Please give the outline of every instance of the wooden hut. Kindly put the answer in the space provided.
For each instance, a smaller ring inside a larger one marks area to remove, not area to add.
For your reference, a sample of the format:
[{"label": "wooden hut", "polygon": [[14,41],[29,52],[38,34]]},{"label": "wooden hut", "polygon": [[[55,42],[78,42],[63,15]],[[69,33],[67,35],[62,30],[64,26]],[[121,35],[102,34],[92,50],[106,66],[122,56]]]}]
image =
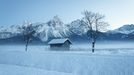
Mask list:
[{"label": "wooden hut", "polygon": [[48,44],[50,45],[50,49],[53,50],[69,50],[70,48],[70,44],[72,44],[70,40],[67,38],[63,38],[65,39],[52,39]]}]

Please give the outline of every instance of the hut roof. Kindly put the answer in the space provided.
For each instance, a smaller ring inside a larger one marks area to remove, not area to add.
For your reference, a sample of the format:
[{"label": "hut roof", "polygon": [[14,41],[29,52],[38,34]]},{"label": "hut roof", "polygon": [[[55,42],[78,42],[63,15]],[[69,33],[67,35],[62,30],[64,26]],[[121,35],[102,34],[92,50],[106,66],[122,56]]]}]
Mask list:
[{"label": "hut roof", "polygon": [[66,41],[69,41],[71,43],[69,44],[73,44],[71,42],[68,38],[65,38],[61,39],[55,39],[51,40],[48,44],[62,44]]}]

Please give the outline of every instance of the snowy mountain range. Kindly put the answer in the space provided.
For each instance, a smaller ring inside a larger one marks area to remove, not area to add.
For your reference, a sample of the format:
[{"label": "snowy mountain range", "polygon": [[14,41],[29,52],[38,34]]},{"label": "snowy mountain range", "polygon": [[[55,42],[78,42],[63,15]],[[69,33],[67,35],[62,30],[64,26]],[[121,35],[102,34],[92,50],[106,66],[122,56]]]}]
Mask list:
[{"label": "snowy mountain range", "polygon": [[[36,27],[36,32],[34,36],[36,38],[32,39],[38,41],[43,42],[47,42],[54,38],[65,38],[65,37],[69,38],[74,41],[80,40],[83,41],[89,40],[88,39],[86,35],[87,30],[88,30],[84,21],[79,19],[74,21],[69,24],[64,24],[58,16],[54,16],[51,20],[45,23],[32,23],[33,27]],[[134,34],[134,24],[129,24],[131,25],[127,24],[129,25],[124,25],[121,27],[114,30],[112,30],[105,32],[100,32],[101,36],[99,39],[102,40],[116,40],[120,39],[125,40],[134,40],[133,38]],[[20,42],[25,40],[21,40],[23,39],[23,35],[21,34],[23,34],[21,30],[22,26],[25,25],[25,24],[21,25],[12,25],[8,27],[5,27],[1,26],[0,29],[0,41],[6,42],[10,41],[10,42],[14,41],[18,41],[19,40]]]},{"label": "snowy mountain range", "polygon": [[114,30],[108,31],[112,33],[116,33],[129,34],[134,33],[134,24],[127,24],[129,25],[124,25],[121,27]]}]

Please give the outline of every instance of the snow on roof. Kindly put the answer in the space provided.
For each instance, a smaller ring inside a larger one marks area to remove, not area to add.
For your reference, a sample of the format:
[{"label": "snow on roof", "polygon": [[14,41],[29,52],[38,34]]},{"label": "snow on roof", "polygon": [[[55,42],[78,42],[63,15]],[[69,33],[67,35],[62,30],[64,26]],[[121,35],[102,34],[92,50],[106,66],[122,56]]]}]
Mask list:
[{"label": "snow on roof", "polygon": [[71,42],[68,38],[64,38],[62,39],[55,39],[51,40],[48,44],[62,44],[66,41],[68,40],[71,44]]}]

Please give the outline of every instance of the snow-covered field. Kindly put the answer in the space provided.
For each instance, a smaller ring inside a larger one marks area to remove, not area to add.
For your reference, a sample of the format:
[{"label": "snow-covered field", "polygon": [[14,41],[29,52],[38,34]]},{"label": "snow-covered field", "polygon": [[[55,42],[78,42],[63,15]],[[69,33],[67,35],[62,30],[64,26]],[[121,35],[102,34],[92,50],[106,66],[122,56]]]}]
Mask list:
[{"label": "snow-covered field", "polygon": [[[92,52],[88,50],[90,49],[83,46],[75,46],[71,48],[71,51],[49,51],[49,47],[47,46],[29,46],[28,51],[29,52],[26,52],[24,51],[25,47],[20,45],[15,45],[17,46],[0,46],[0,75],[134,75],[134,50],[133,46],[124,48],[113,48],[98,49],[94,52],[96,53],[90,53]],[[83,49],[84,51],[81,50]]]},{"label": "snow-covered field", "polygon": [[35,68],[31,67],[33,68],[29,67],[21,66],[14,65],[4,64],[0,64],[0,75],[73,75],[71,73],[67,73],[52,71],[45,70],[43,69]]}]

